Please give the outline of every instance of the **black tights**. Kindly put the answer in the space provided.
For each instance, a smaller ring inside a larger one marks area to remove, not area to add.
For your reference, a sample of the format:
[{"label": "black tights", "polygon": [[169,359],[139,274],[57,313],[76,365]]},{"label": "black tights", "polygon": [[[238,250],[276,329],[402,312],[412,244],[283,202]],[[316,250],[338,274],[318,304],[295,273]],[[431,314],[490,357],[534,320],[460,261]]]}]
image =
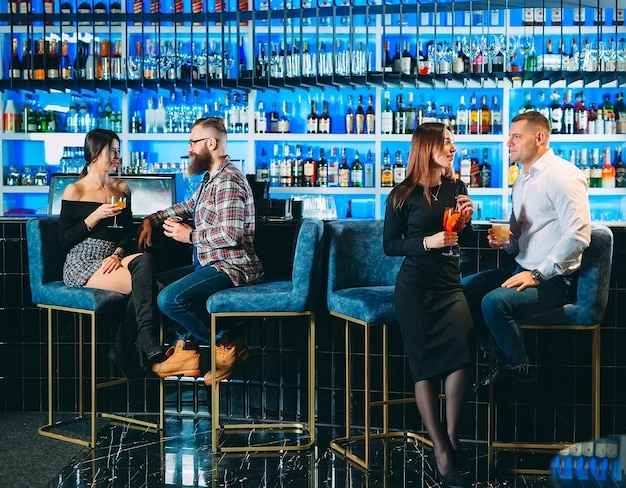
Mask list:
[{"label": "black tights", "polygon": [[461,415],[470,382],[471,370],[468,366],[454,371],[447,376],[444,383],[445,399],[445,428],[440,420],[438,395],[439,391],[438,384],[440,380],[432,379],[421,380],[415,383],[415,398],[420,415],[433,443],[433,447],[437,461],[437,467],[442,475],[448,476],[454,473],[456,468],[452,451],[460,449],[459,434]]}]

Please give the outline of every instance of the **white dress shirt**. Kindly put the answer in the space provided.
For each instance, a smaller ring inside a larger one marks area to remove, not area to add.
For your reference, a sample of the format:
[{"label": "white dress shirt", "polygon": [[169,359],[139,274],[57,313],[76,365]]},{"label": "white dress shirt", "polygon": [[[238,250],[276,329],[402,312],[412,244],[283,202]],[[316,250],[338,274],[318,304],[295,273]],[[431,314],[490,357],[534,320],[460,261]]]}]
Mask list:
[{"label": "white dress shirt", "polygon": [[591,221],[586,179],[583,173],[574,165],[557,155],[550,148],[527,172],[523,167],[512,189],[513,214],[511,218],[511,229],[513,237],[506,251],[518,251],[516,260],[519,265],[528,270],[537,269],[546,280],[558,275],[567,275],[577,270],[580,266],[583,251],[589,246],[591,235]]}]

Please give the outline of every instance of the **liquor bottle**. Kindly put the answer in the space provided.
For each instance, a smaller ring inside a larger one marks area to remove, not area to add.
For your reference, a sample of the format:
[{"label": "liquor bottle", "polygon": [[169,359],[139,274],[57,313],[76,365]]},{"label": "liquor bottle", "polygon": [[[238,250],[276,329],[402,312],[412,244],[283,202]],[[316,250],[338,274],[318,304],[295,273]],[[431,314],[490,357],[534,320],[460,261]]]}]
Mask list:
[{"label": "liquor bottle", "polygon": [[394,56],[392,59],[393,72],[396,73],[400,73],[402,68],[401,59],[400,48],[398,43],[396,43],[396,48]]},{"label": "liquor bottle", "polygon": [[326,160],[324,156],[324,149],[320,147],[320,153],[319,158],[317,164],[317,177],[315,186],[322,187],[327,187],[327,174],[328,168]]},{"label": "liquor bottle", "polygon": [[513,186],[519,175],[519,168],[516,162],[511,162],[509,163],[508,174],[508,186],[511,187]]},{"label": "liquor bottle", "polygon": [[470,184],[471,162],[468,151],[466,148],[462,149],[459,161],[460,174],[460,178],[468,187]]},{"label": "liquor bottle", "polygon": [[615,152],[614,169],[615,167],[615,187],[622,188],[626,187],[626,166],[622,159],[622,150],[621,146],[617,146]]},{"label": "liquor bottle", "polygon": [[92,12],[91,2],[86,0],[82,0],[78,6],[77,12],[82,19],[86,19],[78,22],[78,25],[86,25],[86,26],[90,25],[90,20]]},{"label": "liquor bottle", "polygon": [[360,159],[358,150],[355,151],[354,159],[350,171],[350,181],[352,187],[364,187],[364,169]]},{"label": "liquor bottle", "polygon": [[307,151],[307,156],[303,163],[303,186],[308,187],[312,187],[316,186],[317,172],[317,163],[313,157],[313,148],[309,147]]},{"label": "liquor bottle", "polygon": [[18,50],[18,39],[13,37],[12,42],[12,53],[10,61],[9,70],[9,78],[19,80],[23,78],[23,66],[22,61],[19,57]]},{"label": "liquor bottle", "polygon": [[401,72],[404,74],[409,74],[413,73],[413,67],[415,64],[415,59],[410,52],[410,44],[407,40],[404,43],[404,49],[402,53],[400,62],[401,68]]},{"label": "liquor bottle", "polygon": [[384,91],[384,104],[383,109],[381,113],[381,134],[393,134],[393,113],[391,109],[390,102],[390,95],[389,91]]},{"label": "liquor bottle", "polygon": [[616,169],[611,163],[611,158],[610,147],[606,146],[603,150],[602,156],[603,160],[602,173],[602,188],[615,188],[616,184]]},{"label": "liquor bottle", "polygon": [[[8,14],[11,15],[17,15],[19,11],[19,0],[9,0],[8,3]],[[18,25],[16,21],[14,21],[10,22],[14,25]]]},{"label": "liquor bottle", "polygon": [[238,73],[240,78],[247,78],[251,77],[251,73],[248,71],[247,64],[247,59],[245,49],[243,36],[242,36],[239,43],[238,58]]},{"label": "liquor bottle", "polygon": [[[45,42],[42,37],[38,42],[38,48],[36,47],[36,53],[33,59],[33,80],[45,80],[46,75],[45,66]],[[37,45],[37,41],[35,41],[35,47]]]},{"label": "liquor bottle", "polygon": [[4,132],[13,133],[17,132],[18,128],[18,114],[15,105],[14,101],[12,99],[8,99],[5,104],[3,116],[3,122]]},{"label": "liquor bottle", "polygon": [[396,106],[396,110],[393,115],[393,122],[394,134],[404,134],[406,129],[406,113],[404,108],[404,104],[401,92],[400,94],[397,95]]},{"label": "liquor bottle", "polygon": [[489,152],[488,148],[483,148],[483,162],[480,168],[480,186],[484,188],[491,188],[491,176],[492,172],[490,163],[488,162],[488,158]]},{"label": "liquor bottle", "polygon": [[331,118],[328,111],[328,102],[323,100],[323,110],[321,115],[318,121],[318,132],[322,134],[331,134]]},{"label": "liquor bottle", "polygon": [[[290,121],[287,115],[287,101],[283,99],[282,108],[282,113],[278,122],[277,132],[282,133],[290,133]],[[270,121],[271,124],[271,118]]]},{"label": "liquor bottle", "polygon": [[[611,103],[609,94],[605,94],[603,98],[602,109],[602,113],[604,121],[603,134],[612,134],[612,122],[614,119],[614,105]],[[598,123],[596,127],[598,130]]]},{"label": "liquor bottle", "polygon": [[536,111],[537,111],[543,115],[549,120],[550,120],[550,112],[548,107],[545,101],[545,94],[543,91],[539,91],[537,95],[537,100]]},{"label": "liquor bottle", "polygon": [[402,156],[402,152],[398,149],[395,154],[395,164],[393,170],[393,182],[394,186],[400,184],[406,177],[406,167],[403,163]]},{"label": "liquor bottle", "polygon": [[375,134],[375,113],[373,105],[373,96],[369,94],[368,99],[368,106],[367,110],[365,114],[365,134]]},{"label": "liquor bottle", "polygon": [[477,188],[482,186],[481,179],[481,171],[480,162],[477,156],[477,152],[475,147],[473,147],[470,159],[470,173],[469,178],[470,182],[469,186]]},{"label": "liquor bottle", "polygon": [[368,151],[365,163],[363,166],[363,186],[370,188],[374,187],[374,171],[375,167],[371,150]]},{"label": "liquor bottle", "polygon": [[562,8],[552,8],[551,11],[551,22],[553,26],[561,26],[562,24]]},{"label": "liquor bottle", "polygon": [[266,152],[264,146],[261,150],[261,156],[256,168],[255,181],[258,182],[269,182],[269,166],[267,160]]},{"label": "liquor bottle", "polygon": [[339,186],[339,162],[336,147],[331,147],[331,153],[327,165],[327,187],[335,187]]},{"label": "liquor bottle", "polygon": [[347,203],[347,207],[346,214],[345,218],[352,218],[352,207],[351,200],[348,200]]},{"label": "liquor bottle", "polygon": [[530,111],[535,111],[536,109],[532,102],[532,97],[530,92],[525,92],[524,95],[524,102],[522,106],[519,111],[520,114]]},{"label": "liquor bottle", "polygon": [[583,26],[585,23],[585,9],[586,8],[583,7],[579,8],[574,8],[574,25],[577,26]]},{"label": "liquor bottle", "polygon": [[468,134],[469,130],[469,115],[467,107],[465,103],[465,98],[463,94],[460,97],[458,108],[457,106],[456,119],[457,133],[463,135]]},{"label": "liquor bottle", "polygon": [[383,72],[392,72],[393,70],[393,63],[389,50],[389,42],[387,41],[385,42],[384,51],[384,57]]},{"label": "liquor bottle", "polygon": [[491,133],[499,135],[503,133],[503,124],[502,109],[499,103],[499,100],[497,95],[492,96],[491,119]]},{"label": "liquor bottle", "polygon": [[25,15],[32,13],[32,4],[31,0],[20,0],[19,3],[19,13]]},{"label": "liquor bottle", "polygon": [[574,121],[575,123],[575,113],[573,104],[571,103],[572,91],[571,89],[567,89],[564,95],[564,99],[562,108],[563,112],[563,125],[562,134],[574,134],[575,130]]},{"label": "liquor bottle", "polygon": [[470,99],[470,106],[468,112],[468,126],[470,134],[480,134],[480,126],[481,120],[480,113],[480,109],[477,103],[476,95],[473,93]]},{"label": "liquor bottle", "polygon": [[624,100],[624,93],[620,92],[616,97],[616,101],[614,107],[614,111],[616,118],[616,134],[626,134],[626,104]]},{"label": "liquor bottle", "polygon": [[527,7],[523,9],[523,25],[526,26],[533,26],[534,24],[534,13],[532,8]]},{"label": "liquor bottle", "polygon": [[590,102],[589,108],[588,123],[588,133],[591,134],[597,134],[596,130],[597,120],[598,116],[596,107],[594,102]]},{"label": "liquor bottle", "polygon": [[480,133],[483,134],[490,134],[491,130],[491,111],[487,103],[487,96],[483,95],[481,98],[480,118],[481,122]]},{"label": "liquor bottle", "polygon": [[[52,0],[44,0],[43,2],[43,6],[44,17],[45,19],[47,15],[51,15],[54,14],[54,1]],[[47,25],[54,25],[54,22],[50,20],[46,20],[45,23]]]},{"label": "liquor bottle", "polygon": [[254,114],[255,126],[255,133],[267,133],[267,117],[264,109],[264,105],[263,101],[259,101],[257,108]]},{"label": "liquor bottle", "polygon": [[577,100],[574,107],[575,113],[575,133],[580,134],[588,134],[589,115],[589,111],[585,105],[584,92],[579,92],[576,96]]},{"label": "liquor bottle", "polygon": [[587,182],[588,187],[592,186],[591,185],[591,177],[590,168],[587,163],[587,148],[581,148],[579,155],[579,163],[578,165],[582,172]]},{"label": "liquor bottle", "polygon": [[57,55],[57,41],[54,37],[49,42],[48,49],[48,53],[46,59],[46,63],[47,77],[52,80],[60,78],[60,64],[59,59]]},{"label": "liquor bottle", "polygon": [[311,99],[311,111],[307,117],[306,123],[307,133],[311,134],[315,134],[319,132],[318,127],[318,116],[316,110],[315,101]]},{"label": "liquor bottle", "polygon": [[366,117],[363,105],[363,100],[362,95],[359,95],[357,108],[354,116],[355,128],[355,134],[364,134],[366,129],[365,128]]},{"label": "liquor bottle", "polygon": [[552,134],[560,134],[562,131],[563,116],[563,112],[561,104],[559,101],[560,96],[558,92],[554,90],[551,95],[551,99],[550,103],[549,108],[551,131]]},{"label": "liquor bottle", "polygon": [[351,107],[352,103],[352,96],[349,95],[347,98],[348,99],[347,108],[345,115],[345,134],[354,134],[354,114]]},{"label": "liquor bottle", "polygon": [[272,106],[272,110],[269,113],[269,132],[272,133],[278,133],[279,131],[278,127],[279,119],[279,114],[277,110],[276,109],[276,102],[273,102]]},{"label": "liquor bottle", "polygon": [[393,168],[390,161],[390,156],[388,148],[386,148],[383,157],[383,164],[381,168],[381,187],[393,187],[394,181],[394,177]]},{"label": "liquor bottle", "polygon": [[295,155],[292,161],[292,182],[293,186],[299,187],[304,186],[303,177],[303,164],[304,164],[302,156],[302,147],[299,143],[296,147]]},{"label": "liquor bottle", "polygon": [[274,143],[273,151],[273,155],[270,160],[269,173],[270,183],[270,187],[281,187],[281,160],[279,154],[279,145]]},{"label": "liquor bottle", "polygon": [[351,176],[351,171],[349,166],[347,160],[346,148],[344,146],[341,150],[341,162],[339,166],[339,187],[348,187],[352,185],[350,180]]},{"label": "liquor bottle", "polygon": [[280,163],[280,181],[281,187],[289,187],[293,186],[293,177],[292,172],[293,162],[291,154],[291,149],[288,144],[284,144],[283,149],[283,154],[282,159]]},{"label": "liquor bottle", "polygon": [[594,148],[591,153],[590,164],[590,177],[589,186],[592,188],[601,188],[602,184],[603,170],[599,163],[599,148]]},{"label": "liquor bottle", "polygon": [[405,114],[405,134],[413,134],[416,126],[416,117],[417,115],[416,110],[413,104],[413,92],[409,90],[407,97],[407,106]]},{"label": "liquor bottle", "polygon": [[625,24],[625,9],[623,8],[616,8],[615,11],[615,25],[620,26],[624,26]]}]

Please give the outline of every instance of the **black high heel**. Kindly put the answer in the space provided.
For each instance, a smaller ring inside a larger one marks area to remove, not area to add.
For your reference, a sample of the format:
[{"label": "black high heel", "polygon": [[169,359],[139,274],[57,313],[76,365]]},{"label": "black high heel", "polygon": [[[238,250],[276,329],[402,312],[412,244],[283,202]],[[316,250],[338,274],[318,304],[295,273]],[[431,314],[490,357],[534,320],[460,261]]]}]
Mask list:
[{"label": "black high heel", "polygon": [[465,454],[460,446],[458,450],[453,448],[453,456],[455,465],[460,476],[466,476],[470,474],[470,470],[468,460]]},{"label": "black high heel", "polygon": [[124,348],[118,345],[114,345],[109,349],[108,358],[109,362],[110,376],[113,378],[120,376],[117,373],[119,369],[120,374],[128,379],[137,379],[145,377],[145,368],[141,365],[137,366],[133,359],[134,345],[130,348]]},{"label": "black high heel", "polygon": [[429,454],[430,462],[432,465],[433,470],[435,474],[436,481],[444,487],[449,488],[466,488],[467,484],[464,478],[456,470],[453,475],[445,476],[440,472],[436,460],[436,456],[433,450]]}]

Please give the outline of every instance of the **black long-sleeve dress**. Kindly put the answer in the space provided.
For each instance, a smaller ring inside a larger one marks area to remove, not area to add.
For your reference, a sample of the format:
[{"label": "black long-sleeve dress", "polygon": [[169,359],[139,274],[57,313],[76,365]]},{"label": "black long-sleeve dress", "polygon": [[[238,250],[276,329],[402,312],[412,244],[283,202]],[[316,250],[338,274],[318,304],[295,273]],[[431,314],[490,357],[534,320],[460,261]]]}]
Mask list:
[{"label": "black long-sleeve dress", "polygon": [[117,224],[123,228],[110,228],[114,221],[113,217],[101,220],[90,232],[83,220],[103,203],[99,202],[75,201],[62,200],[62,205],[59,222],[59,235],[62,246],[69,250],[64,264],[63,279],[66,285],[76,287],[82,287],[100,267],[104,258],[111,255],[117,247],[128,250],[132,240],[132,214],[129,201],[127,206],[117,217]]},{"label": "black long-sleeve dress", "polygon": [[[470,332],[473,326],[470,313],[460,280],[459,258],[443,256],[444,249],[423,250],[423,238],[443,230],[443,216],[445,207],[455,207],[457,194],[466,194],[467,190],[462,182],[444,179],[440,188],[433,187],[429,189],[434,198],[430,207],[424,196],[422,187],[417,186],[400,210],[393,209],[390,197],[387,201],[383,237],[384,250],[387,255],[406,256],[400,269],[396,284],[395,295],[396,310],[407,356],[414,382],[447,374],[471,363]],[[459,236],[460,245],[466,245],[473,237],[473,228],[469,222]]]}]

